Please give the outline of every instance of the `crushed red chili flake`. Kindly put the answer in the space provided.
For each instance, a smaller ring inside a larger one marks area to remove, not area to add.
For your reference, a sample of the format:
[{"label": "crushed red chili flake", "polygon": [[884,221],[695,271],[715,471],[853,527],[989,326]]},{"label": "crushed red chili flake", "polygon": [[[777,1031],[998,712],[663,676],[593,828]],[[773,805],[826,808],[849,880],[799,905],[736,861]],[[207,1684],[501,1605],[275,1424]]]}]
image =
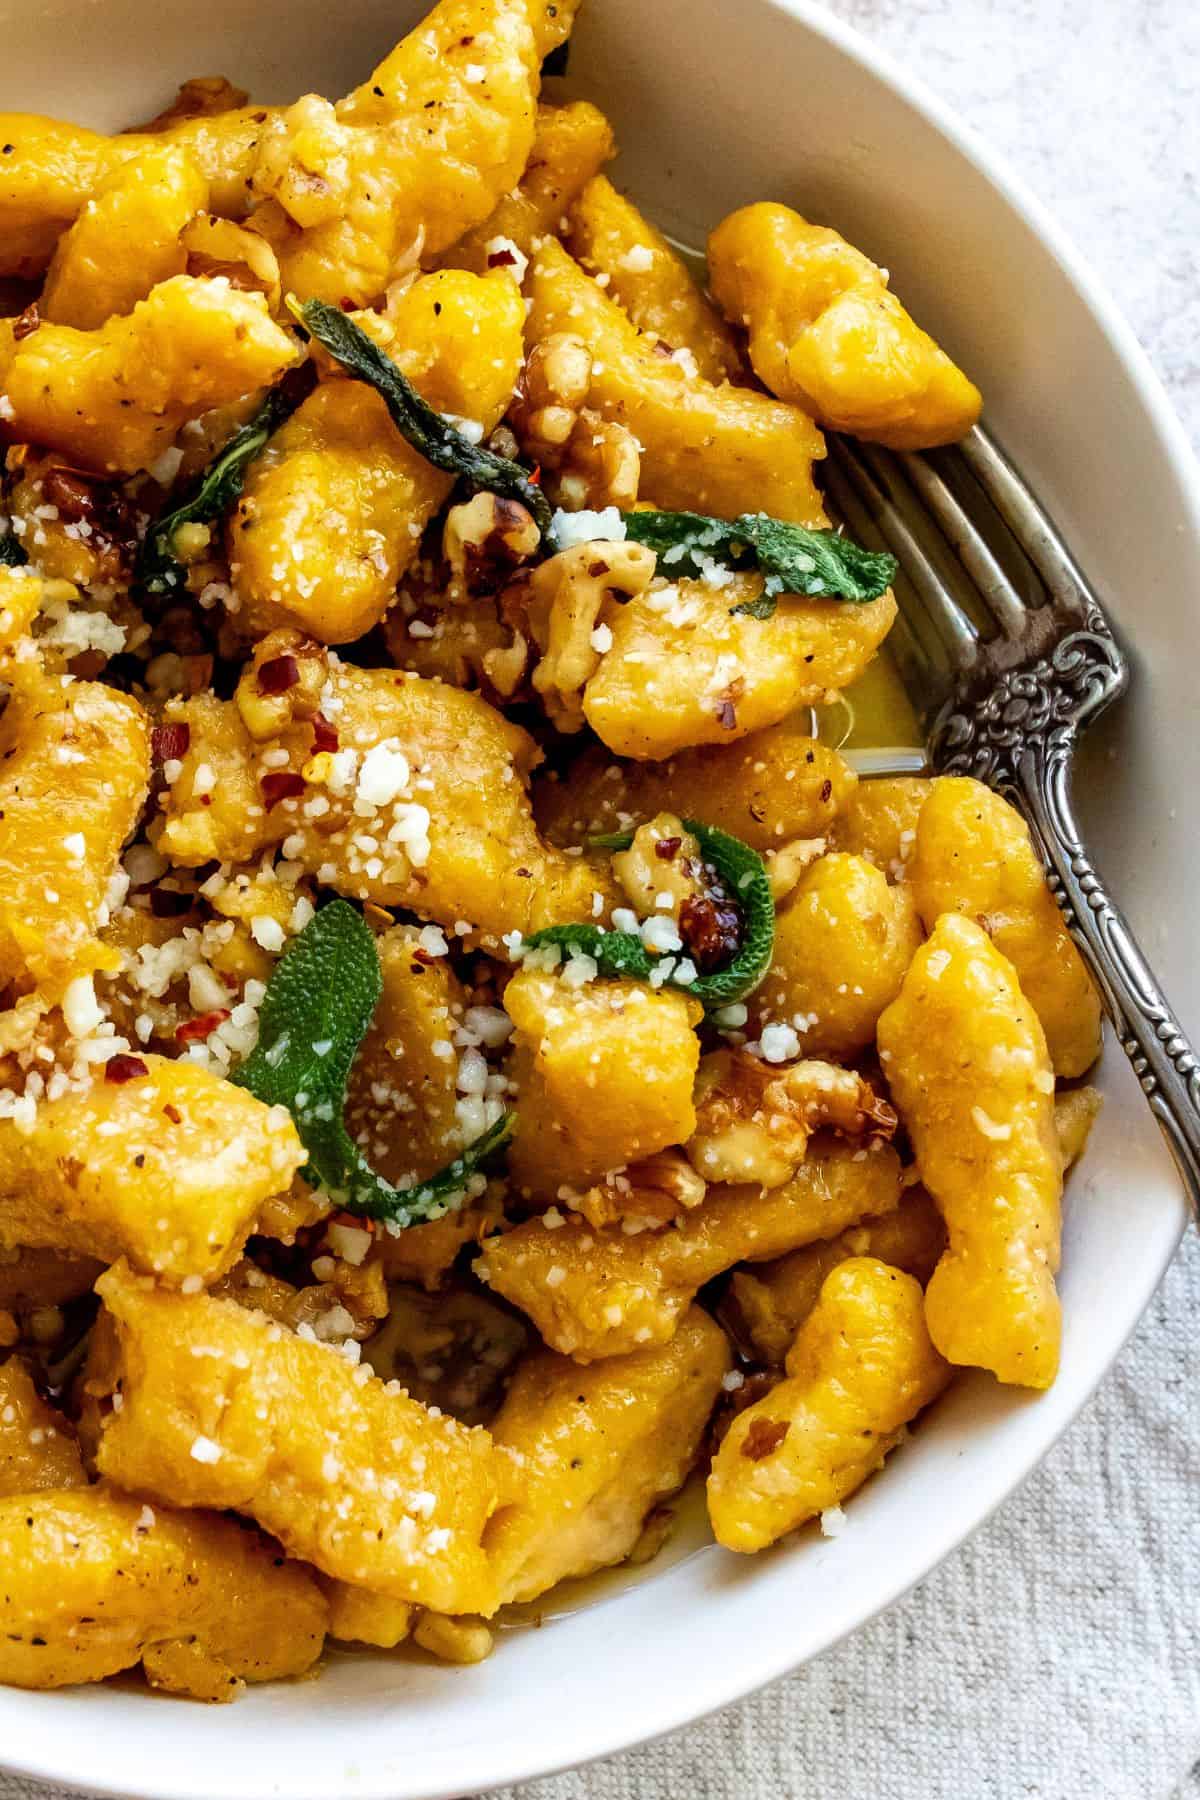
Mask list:
[{"label": "crushed red chili flake", "polygon": [[192,910],[195,903],[193,895],[164,887],[155,886],[149,892],[150,907],[153,915],[160,918],[180,916]]},{"label": "crushed red chili flake", "polygon": [[679,836],[661,838],[655,841],[654,850],[656,857],[665,862],[669,862],[673,860],[682,844],[682,840]]},{"label": "crushed red chili flake", "polygon": [[433,955],[422,948],[418,947],[413,950],[412,954],[415,962],[427,966],[432,966],[436,959]]},{"label": "crushed red chili flake", "polygon": [[740,944],[741,920],[736,908],[722,889],[716,887],[707,893],[688,896],[681,905],[679,916],[679,931],[691,957],[701,971],[706,972],[721,966],[737,954]]},{"label": "crushed red chili flake", "polygon": [[339,737],[336,728],[318,712],[312,719],[313,743],[314,750],[318,752],[336,752],[339,746]]},{"label": "crushed red chili flake", "polygon": [[182,1122],[182,1116],[178,1108],[169,1102],[162,1108],[163,1114],[173,1123],[178,1124]]},{"label": "crushed red chili flake", "polygon": [[257,685],[262,694],[279,694],[298,684],[300,679],[299,667],[296,658],[290,654],[284,654],[262,663],[257,674]]},{"label": "crushed red chili flake", "polygon": [[105,1080],[115,1084],[122,1084],[148,1074],[148,1066],[142,1058],[129,1054],[121,1053],[110,1058],[105,1065]]},{"label": "crushed red chili flake", "polygon": [[188,750],[190,743],[190,726],[185,722],[172,722],[153,727],[151,738],[152,757],[155,763],[161,764],[171,760],[181,760]]},{"label": "crushed red chili flake", "polygon": [[784,1441],[790,1430],[790,1422],[785,1420],[753,1419],[741,1446],[741,1454],[751,1460],[758,1461],[773,1453]]},{"label": "crushed red chili flake", "polygon": [[260,788],[265,803],[269,809],[285,799],[299,796],[305,791],[305,784],[301,775],[290,770],[271,771],[264,775],[260,783]]},{"label": "crushed red chili flake", "polygon": [[488,268],[511,266],[515,264],[517,259],[511,250],[502,248],[488,254]]},{"label": "crushed red chili flake", "polygon": [[589,564],[587,572],[590,578],[597,579],[610,572],[610,565],[602,559],[598,559]]},{"label": "crushed red chili flake", "polygon": [[205,1040],[217,1027],[231,1016],[230,1008],[218,1008],[181,1023],[176,1029],[174,1035],[176,1041],[182,1044]]},{"label": "crushed red chili flake", "polygon": [[28,337],[38,329],[42,322],[37,302],[31,302],[12,323],[12,333],[14,342],[19,342]]}]

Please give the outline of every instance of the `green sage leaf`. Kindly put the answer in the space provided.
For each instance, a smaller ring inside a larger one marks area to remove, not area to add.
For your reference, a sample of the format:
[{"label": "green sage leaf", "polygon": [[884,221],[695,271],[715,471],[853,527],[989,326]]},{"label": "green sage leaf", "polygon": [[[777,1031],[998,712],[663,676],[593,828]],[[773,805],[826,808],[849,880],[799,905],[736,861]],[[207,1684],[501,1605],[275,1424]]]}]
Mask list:
[{"label": "green sage leaf", "polygon": [[879,598],[894,581],[898,564],[889,553],[871,551],[834,530],[814,530],[760,514],[744,514],[731,522],[689,512],[636,511],[623,514],[628,538],[656,550],[660,575],[702,577],[712,563],[737,571],[758,570],[764,577],[763,593],[731,610],[764,619],[774,614],[777,596],[784,593],[864,603]]},{"label": "green sage leaf", "polygon": [[140,549],[136,571],[136,580],[148,594],[165,594],[185,586],[186,570],[175,555],[174,542],[179,527],[191,523],[208,524],[220,518],[240,497],[250,463],[258,456],[272,435],[310,393],[315,381],[315,372],[307,364],[292,372],[270,391],[254,416],[232,436],[193,484],[186,499],[151,524]]},{"label": "green sage leaf", "polygon": [[464,479],[473,491],[489,491],[518,501],[530,511],[544,539],[551,528],[551,510],[543,492],[520,465],[471,443],[420,396],[398,367],[356,323],[337,308],[315,298],[299,304],[290,299],[288,305],[304,328],[355,378],[379,392],[398,431],[430,464]]},{"label": "green sage leaf", "polygon": [[[716,871],[742,915],[742,932],[738,953],[727,966],[682,983],[670,972],[660,984],[696,996],[708,1011],[717,1010],[747,996],[762,981],[772,962],[775,932],[775,908],[765,863],[755,850],[732,835],[693,819],[684,819],[683,827],[697,838],[704,858]],[[558,925],[535,932],[523,941],[523,951],[557,946],[568,956],[572,954],[592,956],[601,975],[648,981],[660,958],[651,956],[638,935],[582,923]],[[594,835],[587,840],[589,847],[621,851],[631,846],[632,831]]]},{"label": "green sage leaf", "polygon": [[410,1188],[397,1188],[373,1171],[344,1125],[346,1086],[355,1057],[383,991],[376,939],[353,906],[341,899],[324,906],[286,949],[269,980],[260,1010],[258,1044],[230,1079],[266,1103],[287,1106],[308,1155],[307,1176],[346,1211],[382,1220],[395,1230],[442,1216],[463,1203],[473,1174],[511,1137],[515,1118],[509,1113],[443,1170]]}]

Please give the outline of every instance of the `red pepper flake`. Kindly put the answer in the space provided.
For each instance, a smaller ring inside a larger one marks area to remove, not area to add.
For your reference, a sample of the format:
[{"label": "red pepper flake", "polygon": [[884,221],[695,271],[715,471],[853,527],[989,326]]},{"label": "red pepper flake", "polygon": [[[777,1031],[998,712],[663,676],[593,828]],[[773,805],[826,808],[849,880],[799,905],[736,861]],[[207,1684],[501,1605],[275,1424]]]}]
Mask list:
[{"label": "red pepper flake", "polygon": [[537,463],[530,474],[529,479],[532,485],[537,486],[541,486],[541,476],[542,472],[540,463]]},{"label": "red pepper flake", "polygon": [[315,752],[336,752],[339,746],[339,737],[336,728],[318,712],[311,721],[313,733],[313,746]]},{"label": "red pepper flake", "polygon": [[257,682],[260,693],[272,695],[281,693],[298,684],[300,679],[299,667],[296,658],[290,654],[284,654],[264,662],[257,672]]},{"label": "red pepper flake", "polygon": [[666,862],[673,861],[683,842],[680,836],[661,838],[655,841],[654,852],[657,858]]},{"label": "red pepper flake", "polygon": [[436,959],[432,954],[422,948],[417,947],[413,950],[412,954],[415,962],[425,966],[432,966]]},{"label": "red pepper flake", "polygon": [[178,1025],[173,1036],[180,1045],[205,1040],[217,1027],[231,1016],[230,1008],[217,1008]]},{"label": "red pepper flake", "polygon": [[302,776],[294,772],[283,770],[269,772],[263,776],[260,786],[264,801],[269,809],[283,800],[299,796],[305,791],[305,784]]},{"label": "red pepper flake", "polygon": [[31,335],[40,327],[42,321],[37,303],[33,301],[12,323],[12,331],[14,342],[19,342]]},{"label": "red pepper flake", "polygon": [[195,903],[192,895],[160,886],[152,887],[149,895],[151,912],[156,917],[162,918],[179,916],[191,911]]},{"label": "red pepper flake", "polygon": [[190,726],[185,722],[174,722],[155,726],[151,735],[152,756],[155,763],[161,764],[171,760],[181,760],[187,752],[190,744]]},{"label": "red pepper flake", "polygon": [[489,254],[487,259],[489,268],[510,266],[515,265],[517,258],[510,249],[502,248]]},{"label": "red pepper flake", "polygon": [[174,1124],[180,1124],[182,1121],[182,1116],[179,1110],[172,1103],[167,1103],[162,1109],[165,1116]]},{"label": "red pepper flake", "polygon": [[115,1084],[122,1084],[148,1074],[148,1066],[141,1057],[122,1053],[114,1056],[108,1060],[105,1066],[105,1080]]},{"label": "red pepper flake", "polygon": [[770,1420],[758,1418],[752,1421],[741,1446],[741,1454],[751,1460],[758,1461],[773,1453],[782,1443],[790,1431],[790,1422],[785,1420]]}]

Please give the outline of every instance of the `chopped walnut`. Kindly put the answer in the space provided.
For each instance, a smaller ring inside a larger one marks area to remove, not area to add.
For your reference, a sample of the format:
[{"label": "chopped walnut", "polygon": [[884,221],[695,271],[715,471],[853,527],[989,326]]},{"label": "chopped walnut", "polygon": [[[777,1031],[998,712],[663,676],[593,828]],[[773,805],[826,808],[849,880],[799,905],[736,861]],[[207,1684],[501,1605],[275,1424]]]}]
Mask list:
[{"label": "chopped walnut", "polygon": [[687,1160],[682,1151],[672,1148],[641,1160],[616,1173],[570,1201],[570,1206],[598,1229],[620,1221],[631,1227],[653,1229],[666,1225],[703,1201],[707,1184]]},{"label": "chopped walnut", "polygon": [[783,1185],[804,1160],[810,1136],[819,1128],[830,1127],[847,1136],[891,1138],[898,1122],[894,1111],[857,1072],[809,1059],[787,1066],[772,1066],[742,1051],[724,1049],[706,1056],[701,1062],[696,1091],[697,1128],[685,1148],[693,1167],[709,1182],[759,1182],[765,1189]]},{"label": "chopped walnut", "polygon": [[767,854],[766,861],[772,896],[777,905],[791,894],[808,868],[824,854],[828,845],[824,838],[797,839]]},{"label": "chopped walnut", "polygon": [[443,551],[451,572],[446,598],[453,603],[466,603],[477,593],[490,593],[507,581],[515,568],[536,554],[541,542],[538,526],[526,508],[516,501],[484,491],[448,511],[443,532]]},{"label": "chopped walnut", "polygon": [[632,843],[627,850],[614,853],[611,860],[612,871],[634,910],[643,918],[659,915],[678,921],[682,908],[705,893],[699,840],[685,830],[679,817],[664,811],[635,830]]},{"label": "chopped walnut", "polygon": [[272,632],[257,645],[251,662],[243,671],[236,690],[236,704],[247,731],[257,742],[280,736],[296,720],[311,720],[320,712],[320,699],[328,677],[328,650],[291,628]]},{"label": "chopped walnut", "polygon": [[591,509],[600,510],[613,506],[623,510],[631,509],[639,496],[641,451],[637,439],[627,427],[615,421],[607,421],[587,407],[580,413],[560,458],[546,462],[545,487],[551,500],[569,510]]},{"label": "chopped walnut", "polygon": [[622,423],[607,420],[586,405],[591,382],[592,354],[582,338],[565,331],[544,339],[531,350],[509,418],[524,451],[540,465],[548,497],[570,510],[632,507],[637,498],[640,480],[640,449],[636,438]]},{"label": "chopped walnut", "polygon": [[281,288],[278,262],[274,251],[266,239],[234,221],[200,212],[185,227],[179,240],[187,258],[186,274],[211,278],[224,276],[235,289],[263,292],[273,313],[279,311]]},{"label": "chopped walnut", "polygon": [[645,592],[656,568],[655,552],[637,543],[598,540],[577,545],[550,558],[535,571],[529,583],[528,623],[542,657],[532,676],[534,689],[541,695],[549,718],[562,732],[576,732],[584,728],[583,691],[599,665],[602,653],[592,640],[616,594],[629,598]]}]

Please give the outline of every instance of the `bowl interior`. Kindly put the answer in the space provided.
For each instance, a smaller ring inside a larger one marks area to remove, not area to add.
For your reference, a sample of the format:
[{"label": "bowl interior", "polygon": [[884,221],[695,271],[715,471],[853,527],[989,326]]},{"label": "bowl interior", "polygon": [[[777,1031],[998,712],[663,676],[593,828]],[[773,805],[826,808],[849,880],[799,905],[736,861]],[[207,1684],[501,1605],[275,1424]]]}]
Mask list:
[{"label": "bowl interior", "polygon": [[[780,198],[839,228],[891,269],[895,288],[982,384],[989,423],[1041,491],[1136,650],[1135,692],[1088,750],[1079,789],[1094,847],[1186,1021],[1200,1027],[1200,965],[1191,953],[1190,905],[1200,845],[1200,751],[1187,658],[1200,582],[1197,488],[1185,445],[1126,330],[1056,238],[957,129],[816,9],[761,0],[592,0],[575,37],[570,84],[609,111],[624,149],[615,174],[664,225],[696,243],[727,209],[755,198]],[[754,1560],[715,1552],[696,1525],[641,1580],[604,1586],[592,1604],[506,1637],[492,1662],[467,1671],[432,1667],[404,1655],[336,1655],[319,1683],[253,1691],[228,1710],[150,1699],[132,1686],[33,1696],[0,1689],[0,1758],[10,1767],[77,1786],[175,1800],[260,1796],[430,1800],[545,1772],[681,1724],[817,1653],[918,1579],[988,1513],[1040,1457],[1094,1387],[1148,1300],[1184,1224],[1183,1202],[1155,1129],[1120,1055],[1110,1050],[1101,1076],[1108,1104],[1069,1196],[1063,1281],[1067,1332],[1059,1384],[1040,1400],[1001,1390],[985,1378],[962,1380],[880,1479],[850,1502],[848,1529],[834,1542],[815,1535]],[[30,108],[111,128],[154,111],[187,75],[222,71],[264,100],[351,86],[423,8],[375,1],[211,0],[202,9],[174,0],[44,0],[36,7],[0,0],[0,108]]]}]

